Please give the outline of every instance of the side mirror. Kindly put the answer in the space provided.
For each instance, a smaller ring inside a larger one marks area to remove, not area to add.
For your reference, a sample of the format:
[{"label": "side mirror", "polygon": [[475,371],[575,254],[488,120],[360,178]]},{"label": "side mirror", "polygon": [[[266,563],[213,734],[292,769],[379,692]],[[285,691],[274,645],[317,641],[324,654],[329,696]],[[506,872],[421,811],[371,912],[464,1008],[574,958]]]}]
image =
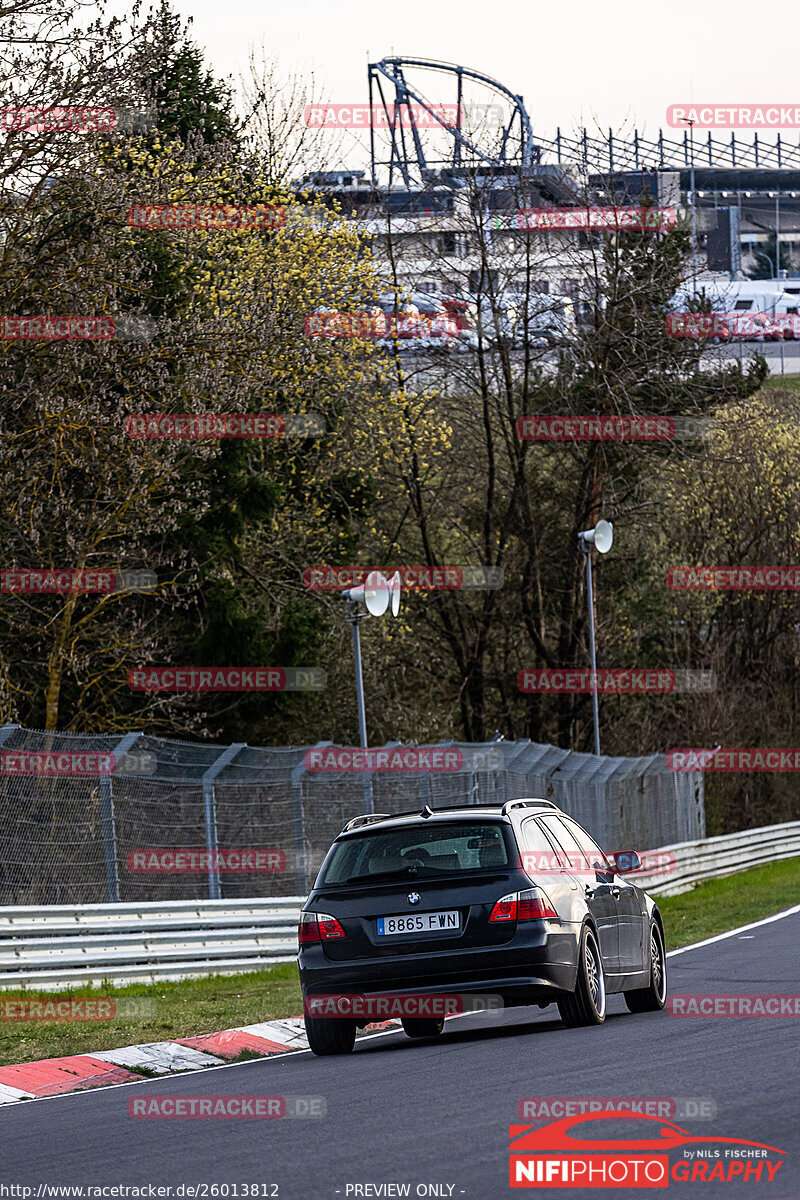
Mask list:
[{"label": "side mirror", "polygon": [[610,860],[615,864],[616,869],[619,874],[624,874],[634,872],[641,869],[642,864],[638,853],[634,851],[618,852],[609,856]]}]

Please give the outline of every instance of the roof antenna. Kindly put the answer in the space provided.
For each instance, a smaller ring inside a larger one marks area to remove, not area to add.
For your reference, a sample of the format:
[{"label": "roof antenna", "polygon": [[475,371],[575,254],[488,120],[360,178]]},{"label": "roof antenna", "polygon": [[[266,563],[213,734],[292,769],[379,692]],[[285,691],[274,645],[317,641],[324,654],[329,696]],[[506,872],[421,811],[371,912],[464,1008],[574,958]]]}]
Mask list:
[{"label": "roof antenna", "polygon": [[428,818],[434,815],[432,808],[426,803],[423,808],[420,814],[422,818]]}]

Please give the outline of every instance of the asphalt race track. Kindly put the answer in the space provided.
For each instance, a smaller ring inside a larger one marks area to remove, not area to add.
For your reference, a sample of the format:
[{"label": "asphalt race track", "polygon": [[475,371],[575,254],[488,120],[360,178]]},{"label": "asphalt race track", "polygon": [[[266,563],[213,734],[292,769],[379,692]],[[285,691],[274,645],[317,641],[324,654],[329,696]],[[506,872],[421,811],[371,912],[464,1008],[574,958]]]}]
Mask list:
[{"label": "asphalt race track", "polygon": [[[603,1027],[568,1030],[561,1025],[555,1008],[510,1010],[498,1020],[456,1017],[438,1042],[412,1042],[396,1031],[364,1039],[349,1058],[318,1059],[306,1052],[163,1079],[6,1106],[0,1113],[0,1183],[11,1186],[48,1184],[135,1185],[175,1185],[208,1184],[210,1189],[193,1194],[212,1196],[211,1184],[245,1185],[264,1184],[257,1194],[287,1200],[333,1200],[405,1194],[379,1185],[410,1184],[409,1194],[484,1200],[513,1195],[632,1197],[639,1188],[508,1187],[508,1125],[521,1122],[516,1105],[523,1097],[664,1097],[712,1099],[718,1108],[715,1120],[674,1120],[693,1134],[747,1139],[779,1148],[786,1156],[773,1181],[669,1182],[669,1195],[797,1200],[800,1195],[800,1020],[791,1017],[678,1019],[666,1013],[631,1015],[615,996]],[[670,993],[800,994],[800,912],[670,956]],[[231,1095],[324,1096],[328,1114],[322,1119],[134,1119],[126,1111],[132,1097]],[[677,1148],[669,1153],[673,1165],[684,1153]]]}]

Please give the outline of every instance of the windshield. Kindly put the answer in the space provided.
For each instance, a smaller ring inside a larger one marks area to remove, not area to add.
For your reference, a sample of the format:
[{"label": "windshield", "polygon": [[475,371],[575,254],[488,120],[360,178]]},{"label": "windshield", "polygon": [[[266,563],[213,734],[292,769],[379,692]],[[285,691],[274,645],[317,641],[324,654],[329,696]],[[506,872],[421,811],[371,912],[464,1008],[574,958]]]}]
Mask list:
[{"label": "windshield", "polygon": [[329,884],[376,881],[381,878],[421,878],[457,872],[503,869],[510,864],[500,822],[471,823],[455,822],[423,826],[416,825],[379,832],[374,829],[335,844],[319,882]]}]

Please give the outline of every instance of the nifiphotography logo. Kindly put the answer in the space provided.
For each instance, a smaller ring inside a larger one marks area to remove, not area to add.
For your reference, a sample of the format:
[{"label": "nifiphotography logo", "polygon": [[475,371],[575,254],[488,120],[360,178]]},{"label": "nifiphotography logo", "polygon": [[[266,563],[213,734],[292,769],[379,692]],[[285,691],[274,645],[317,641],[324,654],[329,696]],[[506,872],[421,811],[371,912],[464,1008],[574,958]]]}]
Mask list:
[{"label": "nifiphotography logo", "polygon": [[[511,1187],[556,1188],[669,1188],[670,1182],[681,1183],[745,1182],[755,1184],[772,1182],[783,1163],[784,1151],[758,1142],[722,1136],[699,1136],[661,1119],[624,1110],[572,1115],[543,1126],[510,1125],[509,1183]],[[619,1137],[620,1122],[626,1122],[627,1136]]]}]

